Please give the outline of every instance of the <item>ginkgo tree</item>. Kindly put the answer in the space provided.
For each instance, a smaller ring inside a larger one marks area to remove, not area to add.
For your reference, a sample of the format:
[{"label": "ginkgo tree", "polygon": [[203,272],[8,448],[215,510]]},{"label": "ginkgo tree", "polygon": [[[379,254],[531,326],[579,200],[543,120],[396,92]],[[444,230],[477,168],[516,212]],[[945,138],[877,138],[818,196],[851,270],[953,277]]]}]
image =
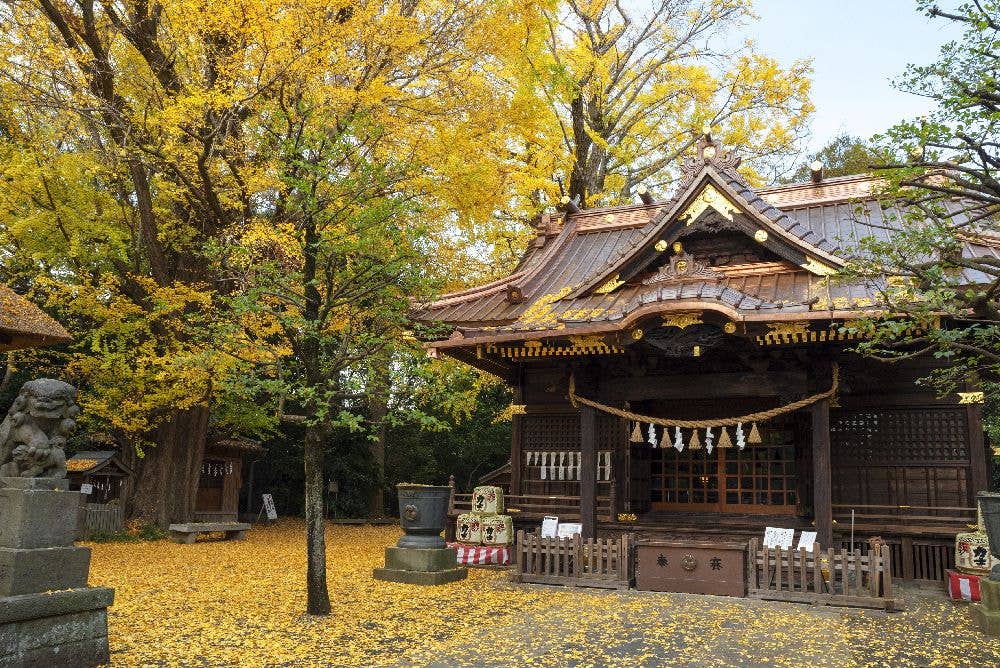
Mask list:
[{"label": "ginkgo tree", "polygon": [[565,0],[546,12],[547,50],[529,61],[546,93],[546,105],[563,160],[559,166],[568,195],[584,206],[615,204],[630,199],[639,183],[663,192],[677,175],[678,158],[693,146],[704,126],[711,126],[722,141],[738,148],[747,163],[747,174],[760,180],[795,151],[813,108],[809,98],[811,68],[807,62],[798,60],[785,69],[750,43],[734,45],[739,28],[752,17],[750,0],[658,0],[648,3],[627,3],[610,0]]}]

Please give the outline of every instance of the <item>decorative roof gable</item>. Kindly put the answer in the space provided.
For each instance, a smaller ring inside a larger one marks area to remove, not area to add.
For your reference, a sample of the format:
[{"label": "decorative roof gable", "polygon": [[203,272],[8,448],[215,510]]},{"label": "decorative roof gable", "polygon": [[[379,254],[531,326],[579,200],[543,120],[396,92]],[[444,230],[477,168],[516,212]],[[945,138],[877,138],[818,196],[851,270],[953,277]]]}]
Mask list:
[{"label": "decorative roof gable", "polygon": [[677,240],[703,227],[715,231],[727,229],[740,231],[777,256],[817,276],[830,276],[844,265],[844,260],[836,256],[834,246],[794,220],[756,194],[735,170],[738,161],[727,153],[722,154],[719,145],[706,136],[699,147],[698,156],[685,161],[685,172],[677,193],[648,224],[635,231],[630,245],[626,246],[573,291],[573,298],[595,293],[605,294],[618,288],[658,262],[660,254],[667,251]]}]

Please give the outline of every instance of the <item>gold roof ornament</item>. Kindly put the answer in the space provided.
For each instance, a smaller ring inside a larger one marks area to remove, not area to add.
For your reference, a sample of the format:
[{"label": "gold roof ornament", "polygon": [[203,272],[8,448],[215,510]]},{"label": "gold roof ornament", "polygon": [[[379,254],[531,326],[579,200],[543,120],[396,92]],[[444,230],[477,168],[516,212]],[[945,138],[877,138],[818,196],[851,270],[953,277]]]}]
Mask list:
[{"label": "gold roof ornament", "polygon": [[615,277],[611,279],[596,289],[594,293],[601,294],[607,294],[615,290],[624,285],[624,281],[620,281],[620,275],[615,275]]},{"label": "gold roof ornament", "polygon": [[654,247],[656,251],[661,252],[665,251],[668,247],[668,243],[662,239],[656,243]]},{"label": "gold roof ornament", "polygon": [[974,392],[958,392],[959,400],[959,404],[980,404],[984,403],[984,392],[980,391]]},{"label": "gold roof ornament", "polygon": [[757,242],[761,243],[765,243],[768,239],[769,235],[767,231],[763,229],[758,229],[754,234],[754,238]]},{"label": "gold roof ornament", "polygon": [[837,269],[821,262],[815,258],[807,255],[807,261],[801,265],[805,269],[811,273],[820,276],[829,276],[836,273]]},{"label": "gold roof ornament", "polygon": [[675,327],[683,329],[693,325],[703,324],[702,315],[702,311],[691,311],[687,312],[680,312],[664,315],[662,319],[662,323],[664,327]]},{"label": "gold roof ornament", "polygon": [[631,338],[637,341],[642,339],[644,335],[643,329],[636,328],[631,331]]},{"label": "gold roof ornament", "polygon": [[737,327],[735,322],[729,321],[724,324],[723,329],[725,333],[730,334],[735,334]]},{"label": "gold roof ornament", "polygon": [[678,218],[682,220],[686,219],[686,225],[691,225],[705,211],[710,208],[717,212],[729,221],[733,221],[733,213],[737,213],[741,210],[712,185],[708,184]]}]

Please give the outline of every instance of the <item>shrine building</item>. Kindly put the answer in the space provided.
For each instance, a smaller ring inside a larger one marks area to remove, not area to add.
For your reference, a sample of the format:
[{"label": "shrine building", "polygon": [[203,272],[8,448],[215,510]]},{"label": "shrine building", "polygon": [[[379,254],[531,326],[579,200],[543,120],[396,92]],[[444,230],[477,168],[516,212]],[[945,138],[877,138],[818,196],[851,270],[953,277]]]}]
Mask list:
[{"label": "shrine building", "polygon": [[[869,287],[832,279],[845,264],[843,249],[862,236],[888,234],[879,224],[887,214],[871,191],[876,181],[869,174],[825,179],[817,172],[811,182],[755,190],[737,171],[739,160],[706,134],[685,165],[673,198],[659,201],[643,191],[641,204],[582,210],[569,203],[560,214],[544,215],[518,267],[505,279],[441,297],[417,311],[418,321],[447,325],[451,336],[427,343],[431,355],[447,355],[504,379],[515,393],[509,491],[516,522],[533,529],[544,514],[580,519],[584,538],[633,532],[655,536],[757,536],[769,525],[817,530],[819,545],[837,547],[878,535],[890,545],[897,578],[939,580],[953,564],[954,535],[975,519],[974,494],[988,488],[988,463],[977,388],[941,399],[915,383],[942,361],[919,358],[888,365],[851,352],[857,334],[850,321],[872,312],[877,301]],[[997,254],[990,240],[976,238],[964,244],[968,256]],[[966,271],[969,285],[986,279]]]}]

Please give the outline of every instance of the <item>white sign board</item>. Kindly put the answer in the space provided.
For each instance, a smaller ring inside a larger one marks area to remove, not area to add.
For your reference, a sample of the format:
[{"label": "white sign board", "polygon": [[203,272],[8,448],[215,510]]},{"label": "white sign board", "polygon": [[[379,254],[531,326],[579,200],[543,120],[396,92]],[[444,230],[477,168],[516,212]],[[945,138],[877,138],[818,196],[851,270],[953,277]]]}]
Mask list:
[{"label": "white sign board", "polygon": [[571,538],[576,535],[579,535],[582,531],[582,525],[579,523],[560,523],[558,526],[557,534],[559,538]]},{"label": "white sign board", "polygon": [[80,491],[82,495],[88,495],[92,494],[93,490],[93,485],[89,483],[81,484]]},{"label": "white sign board", "polygon": [[796,549],[804,549],[808,551],[812,551],[817,537],[817,532],[813,531],[812,532],[806,531],[802,531]]},{"label": "white sign board", "polygon": [[541,538],[553,538],[557,536],[557,530],[559,525],[557,516],[544,516],[541,527]]},{"label": "white sign board", "polygon": [[771,548],[779,547],[783,549],[790,549],[792,545],[794,537],[794,529],[788,528],[789,529],[774,527],[766,527],[763,542],[764,547]]},{"label": "white sign board", "polygon": [[264,509],[268,520],[277,520],[277,514],[272,495],[268,493],[262,495],[263,499]]}]

